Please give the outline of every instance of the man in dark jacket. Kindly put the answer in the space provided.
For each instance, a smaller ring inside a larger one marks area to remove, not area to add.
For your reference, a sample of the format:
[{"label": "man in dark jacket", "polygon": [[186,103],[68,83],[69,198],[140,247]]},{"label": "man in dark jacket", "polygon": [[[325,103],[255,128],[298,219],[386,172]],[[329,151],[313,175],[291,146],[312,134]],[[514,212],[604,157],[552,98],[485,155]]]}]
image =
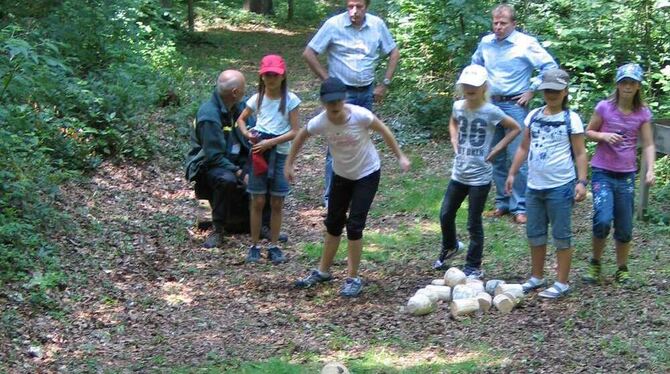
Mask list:
[{"label": "man in dark jacket", "polygon": [[[218,76],[216,87],[211,98],[200,106],[190,135],[191,148],[186,159],[186,178],[190,181],[195,181],[196,197],[209,200],[212,212],[214,230],[204,243],[205,247],[209,248],[221,245],[224,228],[234,222],[227,222],[230,215],[229,196],[239,193],[244,184],[245,167],[248,156],[248,144],[235,126],[235,122],[244,108],[245,78],[238,70],[225,70]],[[237,214],[248,215],[248,206],[244,206]],[[228,231],[247,231],[242,228],[235,230],[228,226]]]}]

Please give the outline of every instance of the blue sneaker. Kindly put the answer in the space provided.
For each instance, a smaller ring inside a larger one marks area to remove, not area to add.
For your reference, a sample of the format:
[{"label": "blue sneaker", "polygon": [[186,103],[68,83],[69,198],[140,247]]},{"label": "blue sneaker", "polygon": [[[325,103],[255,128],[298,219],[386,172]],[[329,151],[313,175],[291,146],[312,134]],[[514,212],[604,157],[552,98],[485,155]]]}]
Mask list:
[{"label": "blue sneaker", "polygon": [[482,269],[474,267],[468,266],[466,265],[463,270],[464,274],[470,279],[476,279],[480,280],[483,279],[484,275],[484,271]]},{"label": "blue sneaker", "polygon": [[250,247],[246,260],[247,263],[258,263],[261,257],[261,253],[260,249],[256,246],[254,245]]},{"label": "blue sneaker", "polygon": [[275,246],[268,248],[268,258],[272,263],[276,265],[287,261],[285,256],[279,247]]},{"label": "blue sneaker", "polygon": [[344,283],[340,290],[340,295],[346,297],[357,297],[360,293],[362,289],[362,282],[360,278],[347,278]]},{"label": "blue sneaker", "polygon": [[317,269],[313,269],[311,273],[306,277],[295,282],[295,288],[308,288],[318,283],[325,282],[332,280],[332,275],[328,273],[320,273]]}]

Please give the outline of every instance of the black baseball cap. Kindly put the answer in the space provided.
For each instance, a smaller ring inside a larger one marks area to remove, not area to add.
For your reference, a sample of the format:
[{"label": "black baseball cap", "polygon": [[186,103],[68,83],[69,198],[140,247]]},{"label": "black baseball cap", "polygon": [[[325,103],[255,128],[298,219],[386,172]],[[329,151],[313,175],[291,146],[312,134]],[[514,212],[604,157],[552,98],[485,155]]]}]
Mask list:
[{"label": "black baseball cap", "polygon": [[320,95],[321,101],[326,102],[331,102],[345,99],[347,90],[346,86],[339,78],[330,77],[323,81],[320,88]]}]

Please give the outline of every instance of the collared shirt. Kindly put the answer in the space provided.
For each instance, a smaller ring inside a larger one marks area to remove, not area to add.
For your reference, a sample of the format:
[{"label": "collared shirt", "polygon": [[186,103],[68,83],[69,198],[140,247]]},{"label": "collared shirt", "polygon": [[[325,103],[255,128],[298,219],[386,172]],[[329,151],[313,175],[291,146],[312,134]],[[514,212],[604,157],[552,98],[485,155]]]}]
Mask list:
[{"label": "collared shirt", "polygon": [[[508,37],[501,41],[496,40],[495,33],[483,37],[472,57],[472,63],[484,66],[488,72],[491,89],[491,95],[510,95],[522,93],[530,90],[534,91],[539,86],[543,72],[558,66],[552,57],[539,43],[536,38],[514,30]],[[540,70],[538,77],[531,79],[534,70]]]},{"label": "collared shirt", "polygon": [[309,43],[308,46],[318,54],[327,53],[328,67],[329,76],[341,79],[346,85],[360,87],[372,84],[374,80],[375,67],[379,54],[379,49],[385,56],[396,48],[396,44],[385,23],[378,17],[370,14],[366,14],[363,24],[359,29],[351,23],[350,16],[346,12],[332,17],[326,21]]}]

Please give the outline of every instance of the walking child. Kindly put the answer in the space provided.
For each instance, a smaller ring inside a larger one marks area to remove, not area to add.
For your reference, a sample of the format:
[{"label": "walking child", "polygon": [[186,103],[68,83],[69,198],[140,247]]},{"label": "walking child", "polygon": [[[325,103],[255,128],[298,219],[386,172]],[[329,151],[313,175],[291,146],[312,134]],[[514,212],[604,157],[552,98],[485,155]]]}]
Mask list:
[{"label": "walking child", "polygon": [[[457,241],[455,224],[456,214],[463,201],[468,197],[468,229],[470,240],[464,272],[467,276],[478,279],[484,277],[481,267],[484,239],[482,215],[491,186],[493,174],[491,160],[504,149],[520,132],[520,125],[511,117],[505,114],[501,109],[487,101],[488,77],[486,69],[479,65],[470,65],[463,70],[457,82],[465,99],[454,102],[449,127],[451,142],[455,155],[450,182],[445,193],[440,212],[440,220],[442,236],[442,247],[439,257],[433,265],[433,269],[445,269],[448,261],[462,249],[463,243]],[[491,144],[497,127],[505,128],[506,135],[496,144]]]},{"label": "walking child", "polygon": [[507,194],[511,192],[515,176],[523,162],[527,159],[528,165],[528,175],[526,195],[526,205],[528,217],[526,228],[531,254],[531,277],[522,285],[525,292],[545,287],[547,283],[544,277],[544,265],[547,247],[549,224],[556,249],[558,268],[557,280],[552,286],[539,293],[540,297],[555,299],[566,295],[570,289],[568,281],[573,251],[571,223],[572,208],[575,202],[583,201],[586,196],[587,176],[587,159],[584,142],[584,131],[583,124],[578,114],[568,109],[568,94],[569,76],[565,71],[558,69],[551,69],[544,74],[538,89],[542,91],[546,105],[530,112],[524,121],[527,127],[523,135],[522,143],[514,158],[505,186]]},{"label": "walking child", "polygon": [[[270,194],[271,215],[270,222],[270,241],[267,251],[267,259],[275,264],[283,263],[286,259],[278,244],[282,220],[282,212],[284,200],[290,189],[289,185],[282,172],[290,146],[290,142],[295,136],[299,128],[298,107],[301,101],[296,95],[288,90],[285,62],[280,55],[266,55],[260,63],[258,93],[252,96],[246,103],[246,107],[237,122],[241,132],[253,144],[251,150],[252,164],[247,189],[251,196],[250,209],[250,227],[252,243],[245,261],[251,263],[260,262],[261,252],[259,247],[262,213],[268,189]],[[251,132],[247,129],[246,120],[253,114],[257,115],[256,125]]]},{"label": "walking child", "polygon": [[608,235],[613,222],[617,267],[614,280],[620,284],[628,283],[630,279],[627,265],[632,239],[634,200],[634,187],[637,164],[636,160],[638,137],[642,139],[642,146],[647,168],[646,175],[640,175],[641,182],[651,186],[655,181],[654,171],[655,151],[651,123],[652,113],[641,98],[641,83],[643,79],[643,71],[639,65],[630,63],[619,67],[616,74],[616,89],[608,99],[600,101],[596,106],[586,131],[587,138],[597,142],[595,153],[591,161],[592,171],[592,192],[593,196],[592,255],[587,272],[583,277],[584,282],[597,283],[601,281],[601,260],[607,241]]},{"label": "walking child", "polygon": [[359,106],[345,103],[347,88],[343,82],[337,78],[328,78],[321,84],[320,97],[325,110],[309,121],[308,125],[299,131],[289,154],[285,168],[286,178],[292,182],[295,177],[294,163],[297,155],[306,140],[313,135],[320,135],[324,137],[332,153],[334,174],[331,181],[329,202],[325,221],[326,231],[324,241],[324,249],[318,269],[314,269],[308,276],[295,282],[297,288],[308,288],[318,283],[332,280],[330,268],[339,246],[342,232],[346,225],[348,244],[348,275],[340,291],[340,295],[348,297],[358,296],[362,288],[362,281],[358,275],[358,269],[361,257],[363,244],[362,239],[368,212],[378,188],[380,177],[380,159],[376,149],[370,138],[369,129],[378,132],[395,155],[402,170],[406,172],[410,167],[410,162],[401,150],[391,131],[369,110]]}]

